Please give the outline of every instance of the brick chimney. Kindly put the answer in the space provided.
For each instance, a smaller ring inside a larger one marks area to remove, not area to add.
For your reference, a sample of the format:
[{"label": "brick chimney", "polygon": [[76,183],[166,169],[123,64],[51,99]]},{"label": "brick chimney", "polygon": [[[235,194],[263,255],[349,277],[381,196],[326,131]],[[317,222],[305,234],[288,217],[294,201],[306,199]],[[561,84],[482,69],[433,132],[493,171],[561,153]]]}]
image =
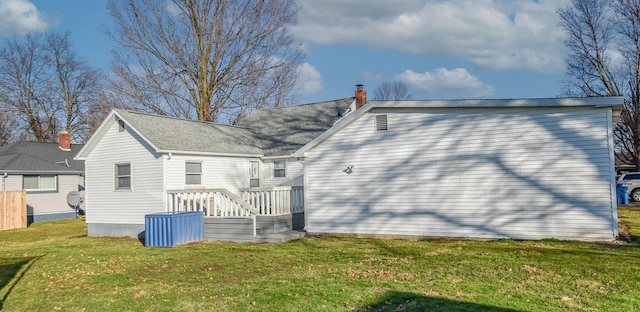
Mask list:
[{"label": "brick chimney", "polygon": [[366,96],[366,92],[363,88],[363,84],[359,84],[355,86],[357,87],[357,88],[355,92],[356,105],[356,109],[358,109],[365,105],[367,101]]},{"label": "brick chimney", "polygon": [[70,135],[69,132],[65,131],[64,131],[59,134],[59,148],[65,151],[70,151],[71,149]]}]

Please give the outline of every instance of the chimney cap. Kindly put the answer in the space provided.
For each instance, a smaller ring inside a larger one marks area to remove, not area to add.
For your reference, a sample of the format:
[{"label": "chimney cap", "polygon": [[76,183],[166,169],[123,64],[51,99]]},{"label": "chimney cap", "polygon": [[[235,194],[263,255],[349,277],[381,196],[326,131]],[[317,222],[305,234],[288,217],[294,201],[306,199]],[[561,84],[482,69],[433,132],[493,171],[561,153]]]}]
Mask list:
[{"label": "chimney cap", "polygon": [[361,84],[356,84],[357,89],[358,88],[361,88],[365,85]]}]

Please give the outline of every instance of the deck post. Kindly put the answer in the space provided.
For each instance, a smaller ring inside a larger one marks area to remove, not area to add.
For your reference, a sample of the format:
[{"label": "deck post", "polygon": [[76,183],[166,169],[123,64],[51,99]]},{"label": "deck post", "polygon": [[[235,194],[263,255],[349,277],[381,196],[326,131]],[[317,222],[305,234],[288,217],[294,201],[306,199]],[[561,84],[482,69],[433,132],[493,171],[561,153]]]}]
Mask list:
[{"label": "deck post", "polygon": [[252,216],[253,228],[253,236],[255,237],[257,236],[256,231],[256,215],[254,214],[250,215]]}]

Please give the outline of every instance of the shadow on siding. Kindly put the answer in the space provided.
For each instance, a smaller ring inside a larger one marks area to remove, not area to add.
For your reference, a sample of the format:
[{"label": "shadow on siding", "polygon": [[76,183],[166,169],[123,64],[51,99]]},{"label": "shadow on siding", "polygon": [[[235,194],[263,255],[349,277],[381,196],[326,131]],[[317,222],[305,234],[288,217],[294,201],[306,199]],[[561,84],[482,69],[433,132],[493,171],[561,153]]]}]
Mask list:
[{"label": "shadow on siding", "polygon": [[[371,222],[360,231],[370,231],[373,225],[377,232],[401,230],[406,224],[393,224],[393,220],[436,220],[442,229],[424,228],[424,235],[429,236],[520,238],[525,239],[564,236],[564,239],[580,239],[590,236],[596,224],[601,238],[606,231],[612,238],[615,227],[615,210],[611,210],[611,198],[615,197],[609,190],[614,174],[611,168],[602,165],[604,157],[609,157],[609,151],[603,139],[606,114],[591,115],[585,108],[580,111],[571,109],[558,111],[567,114],[568,118],[554,116],[556,111],[518,111],[494,109],[491,122],[499,121],[505,132],[519,130],[520,125],[536,128],[550,138],[550,144],[558,143],[560,150],[548,149],[541,137],[538,143],[525,132],[517,132],[516,139],[498,143],[504,146],[493,153],[480,149],[476,151],[470,146],[484,143],[468,140],[472,135],[484,140],[491,139],[475,135],[482,132],[488,111],[461,110],[423,111],[425,118],[410,126],[423,128],[424,140],[412,136],[413,149],[400,155],[393,144],[407,142],[401,131],[393,132],[404,122],[402,114],[396,114],[396,120],[389,119],[389,132],[365,136],[341,137],[332,142],[334,148],[323,150],[313,149],[313,160],[326,168],[328,161],[337,171],[355,163],[355,173],[350,175],[324,175],[333,178],[317,181],[310,176],[306,192],[316,192],[306,205],[320,203],[314,207],[332,208],[331,217],[309,210],[309,226],[316,224],[322,229],[332,229],[338,232],[358,233],[359,223]],[[460,207],[459,196],[453,193],[443,196],[437,185],[456,178],[483,174],[487,168],[493,168],[492,174],[509,184],[492,183],[476,178],[471,186],[463,180],[455,190],[466,195],[480,193],[476,209]],[[596,188],[574,184],[579,181],[580,174],[588,174],[598,180]],[[414,202],[412,211],[393,210],[394,202],[388,198]],[[361,175],[360,179],[373,182],[360,189],[348,188],[347,181]],[[442,137],[429,136],[429,129],[434,126],[444,129],[438,133],[450,133]],[[450,154],[439,157],[430,156],[436,145],[440,151],[446,149]],[[589,222],[578,225],[567,231],[562,230],[570,222]],[[541,233],[541,237],[520,234],[528,230],[532,233]],[[568,217],[577,213],[584,219],[575,221]],[[510,153],[515,152],[522,156],[516,162]],[[604,195],[593,199],[593,190]],[[592,128],[603,129],[599,132],[588,131]],[[545,158],[536,157],[542,151]],[[543,195],[537,199],[531,193]],[[547,176],[554,171],[558,176]],[[501,134],[493,130],[492,136]],[[427,171],[430,176],[419,175]],[[383,186],[376,181],[386,181]],[[563,176],[563,168],[565,173],[575,173]]]}]

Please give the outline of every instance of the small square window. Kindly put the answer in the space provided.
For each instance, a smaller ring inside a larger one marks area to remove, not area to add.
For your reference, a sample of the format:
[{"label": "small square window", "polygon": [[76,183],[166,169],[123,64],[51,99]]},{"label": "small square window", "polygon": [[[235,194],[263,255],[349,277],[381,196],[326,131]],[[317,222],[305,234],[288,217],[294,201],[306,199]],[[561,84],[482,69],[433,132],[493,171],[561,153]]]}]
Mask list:
[{"label": "small square window", "polygon": [[185,165],[185,174],[186,172],[185,183],[188,185],[198,185],[202,184],[202,163],[200,162],[186,162]]},{"label": "small square window", "polygon": [[130,162],[125,164],[115,164],[115,186],[116,190],[131,189],[131,166]]},{"label": "small square window", "polygon": [[272,164],[273,164],[273,177],[276,178],[286,178],[286,160],[274,160]]}]

